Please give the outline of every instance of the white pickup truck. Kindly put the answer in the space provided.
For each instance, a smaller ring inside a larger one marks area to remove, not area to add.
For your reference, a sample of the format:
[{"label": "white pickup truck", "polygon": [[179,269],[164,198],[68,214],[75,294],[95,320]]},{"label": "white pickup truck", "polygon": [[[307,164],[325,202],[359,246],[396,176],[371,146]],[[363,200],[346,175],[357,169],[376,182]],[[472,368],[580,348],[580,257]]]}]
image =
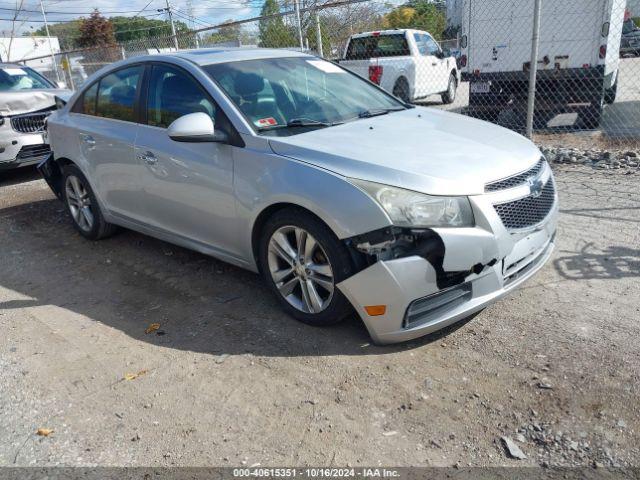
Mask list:
[{"label": "white pickup truck", "polygon": [[341,60],[340,65],[377,84],[397,97],[408,103],[436,94],[440,94],[444,103],[453,103],[460,80],[455,58],[446,55],[438,44],[428,32],[409,29],[395,29],[356,34],[350,37]]}]

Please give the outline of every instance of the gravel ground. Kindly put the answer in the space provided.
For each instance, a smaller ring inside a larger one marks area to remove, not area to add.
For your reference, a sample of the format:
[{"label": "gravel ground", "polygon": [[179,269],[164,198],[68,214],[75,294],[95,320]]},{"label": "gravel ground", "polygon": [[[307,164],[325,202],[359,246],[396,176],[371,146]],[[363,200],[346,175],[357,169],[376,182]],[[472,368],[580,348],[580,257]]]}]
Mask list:
[{"label": "gravel ground", "polygon": [[[601,170],[580,164],[555,165],[562,204],[557,249],[551,262],[520,290],[470,320],[434,337],[385,348],[371,345],[363,327],[355,318],[334,328],[314,329],[285,317],[257,276],[207,257],[129,231],[95,244],[76,235],[61,205],[31,171],[4,175],[0,188],[0,465],[123,465],[127,466],[272,465],[592,466],[640,466],[640,322],[640,198],[637,175],[623,175],[625,169]],[[144,333],[151,323],[160,323],[156,331]]]}]

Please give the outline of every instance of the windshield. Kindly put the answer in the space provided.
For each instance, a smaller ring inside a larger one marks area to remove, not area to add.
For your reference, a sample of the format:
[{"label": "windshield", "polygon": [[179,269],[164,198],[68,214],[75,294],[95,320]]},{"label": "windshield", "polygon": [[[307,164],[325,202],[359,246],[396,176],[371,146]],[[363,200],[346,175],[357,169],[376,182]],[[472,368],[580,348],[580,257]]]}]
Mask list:
[{"label": "windshield", "polygon": [[355,75],[332,63],[313,57],[290,57],[243,61],[208,65],[204,69],[220,86],[259,133],[275,135],[290,135],[301,133],[306,129],[327,127],[344,122],[406,108],[402,103]]},{"label": "windshield", "polygon": [[17,67],[4,67],[0,68],[0,91],[18,91],[38,89],[50,89],[55,87],[43,77],[30,68],[15,66]]}]

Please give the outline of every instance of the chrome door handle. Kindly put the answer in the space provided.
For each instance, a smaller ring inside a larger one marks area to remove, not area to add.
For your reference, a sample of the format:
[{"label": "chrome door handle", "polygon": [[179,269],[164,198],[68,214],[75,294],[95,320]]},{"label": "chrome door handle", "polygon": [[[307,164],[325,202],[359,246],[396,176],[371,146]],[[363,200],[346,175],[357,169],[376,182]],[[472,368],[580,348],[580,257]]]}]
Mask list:
[{"label": "chrome door handle", "polygon": [[148,165],[153,165],[157,164],[157,159],[153,153],[151,152],[145,152],[147,153],[142,153],[137,155],[137,158],[141,161],[142,161]]},{"label": "chrome door handle", "polygon": [[90,135],[83,134],[81,137],[84,143],[88,144],[86,145],[94,146],[96,143],[95,139]]}]

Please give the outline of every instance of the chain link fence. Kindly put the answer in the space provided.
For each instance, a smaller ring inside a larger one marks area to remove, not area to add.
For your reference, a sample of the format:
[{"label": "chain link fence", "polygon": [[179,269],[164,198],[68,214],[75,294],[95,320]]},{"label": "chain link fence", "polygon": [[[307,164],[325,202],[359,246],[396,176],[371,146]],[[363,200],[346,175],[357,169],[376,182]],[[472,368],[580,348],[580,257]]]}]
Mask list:
[{"label": "chain link fence", "polygon": [[188,49],[227,46],[301,49],[337,62],[408,102],[444,109],[472,116],[529,134],[566,133],[600,130],[609,137],[640,143],[640,33],[626,9],[626,0],[452,0],[445,2],[415,1],[399,6],[372,0],[349,0],[326,3],[302,3],[279,13],[168,36],[127,42],[111,46],[71,51],[23,61],[50,79],[77,89],[87,77],[105,65],[124,58]]}]

